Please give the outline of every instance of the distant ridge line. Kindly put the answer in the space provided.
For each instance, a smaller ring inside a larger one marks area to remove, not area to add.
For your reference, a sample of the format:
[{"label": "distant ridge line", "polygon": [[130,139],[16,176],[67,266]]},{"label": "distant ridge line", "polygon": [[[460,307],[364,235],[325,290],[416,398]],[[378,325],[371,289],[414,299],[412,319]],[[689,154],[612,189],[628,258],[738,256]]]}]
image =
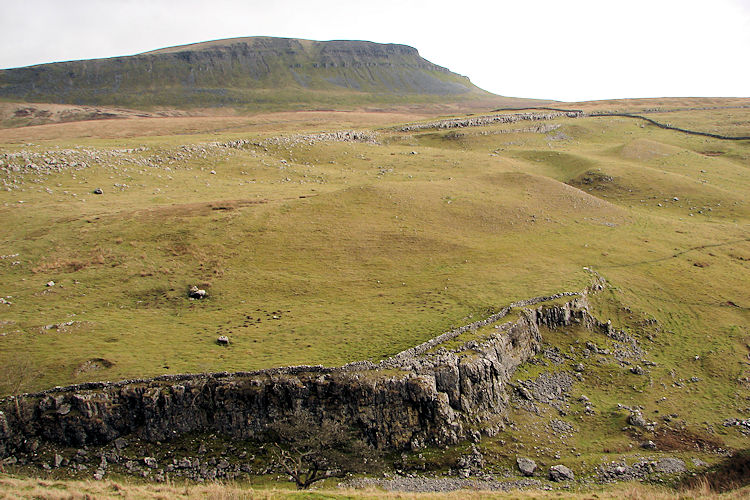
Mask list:
[{"label": "distant ridge line", "polygon": [[539,110],[545,110],[561,112],[565,112],[584,113],[584,110],[568,109],[557,108],[547,107],[522,107],[518,108],[501,108],[493,110],[492,112],[513,111]]},{"label": "distant ridge line", "polygon": [[[304,109],[308,107],[341,107],[452,100],[459,102],[494,96],[475,85],[468,78],[423,58],[416,48],[399,44],[387,44],[365,41],[315,41],[286,38],[250,37],[214,41],[171,47],[128,56],[59,62],[16,68],[0,69],[0,97],[15,100],[101,106],[112,106],[150,109],[157,106],[194,108],[220,106],[234,106],[252,109]],[[510,101],[510,105],[531,104],[523,101]]]}]

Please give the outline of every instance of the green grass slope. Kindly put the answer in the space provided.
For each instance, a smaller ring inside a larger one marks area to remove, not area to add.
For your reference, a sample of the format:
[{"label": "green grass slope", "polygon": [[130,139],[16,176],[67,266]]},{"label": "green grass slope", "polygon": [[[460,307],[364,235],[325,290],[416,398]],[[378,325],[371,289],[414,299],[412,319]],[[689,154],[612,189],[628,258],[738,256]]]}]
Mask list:
[{"label": "green grass slope", "polygon": [[[642,353],[626,362],[582,354],[587,341],[616,352],[619,348],[610,337],[584,330],[544,332],[546,347],[559,350],[559,365],[543,353],[513,377],[530,381],[544,372],[570,372],[574,363],[586,363],[585,380],[571,387],[568,408],[510,409],[513,425],[479,444],[490,462],[512,467],[516,456],[524,453],[550,465],[557,455],[575,470],[588,472],[609,457],[636,459],[646,438],[685,459],[715,460],[717,449],[746,448],[746,436],[722,424],[726,419],[747,417],[750,388],[750,204],[750,151],[748,143],[689,136],[616,117],[554,119],[555,129],[540,133],[519,130],[517,123],[445,131],[397,132],[395,127],[375,127],[378,142],[331,142],[294,134],[336,129],[335,125],[278,123],[243,132],[136,134],[129,120],[115,121],[129,133],[120,138],[84,137],[77,124],[29,127],[31,135],[0,145],[0,218],[0,295],[7,304],[0,304],[0,366],[13,367],[29,359],[26,391],[61,384],[185,372],[247,370],[294,364],[336,364],[365,359],[379,360],[526,297],[581,289],[591,281],[590,266],[611,284],[592,300],[593,312],[636,340]],[[627,414],[618,404],[641,407],[647,420],[659,420],[658,432],[625,430]],[[563,440],[536,432],[555,418],[577,431]],[[682,112],[696,127],[712,122],[711,111]],[[186,292],[193,283],[208,290],[207,300],[189,300]],[[438,463],[453,451],[432,450],[424,456]],[[747,134],[738,110],[735,130],[723,123],[730,133]],[[578,395],[586,394],[596,411],[586,415]],[[220,145],[238,138],[256,143],[237,148]],[[231,338],[228,348],[215,343],[220,334]],[[630,372],[637,364],[646,369],[644,375]]]}]

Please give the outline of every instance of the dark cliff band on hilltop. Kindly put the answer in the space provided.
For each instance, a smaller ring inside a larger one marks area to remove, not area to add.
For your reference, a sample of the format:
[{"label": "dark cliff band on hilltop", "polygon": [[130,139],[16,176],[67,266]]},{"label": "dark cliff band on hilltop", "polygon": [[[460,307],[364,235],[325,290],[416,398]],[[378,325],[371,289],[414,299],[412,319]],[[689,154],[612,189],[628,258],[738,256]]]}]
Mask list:
[{"label": "dark cliff band on hilltop", "polygon": [[333,99],[320,94],[335,94],[339,101],[354,100],[394,99],[405,96],[492,96],[471,83],[468,79],[422,58],[416,49],[405,45],[376,43],[363,41],[332,41],[324,42],[279,38],[255,37],[223,40],[168,48],[125,57],[53,63],[0,71],[0,97],[23,100],[80,104],[159,105],[211,105],[274,104]]}]

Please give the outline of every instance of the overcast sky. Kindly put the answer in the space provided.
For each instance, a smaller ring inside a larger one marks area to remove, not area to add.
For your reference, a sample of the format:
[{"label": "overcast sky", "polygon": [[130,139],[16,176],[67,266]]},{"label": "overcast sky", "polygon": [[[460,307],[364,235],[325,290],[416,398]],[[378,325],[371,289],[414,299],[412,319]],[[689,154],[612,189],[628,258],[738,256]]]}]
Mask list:
[{"label": "overcast sky", "polygon": [[261,0],[0,0],[0,69],[49,62],[128,55],[163,47],[216,39],[245,36],[277,36],[319,40],[354,39],[406,44],[417,48],[424,58],[467,76],[478,86],[500,95],[573,101],[612,98],[678,96],[750,96],[750,0],[449,0],[380,0],[361,2],[354,0]]}]

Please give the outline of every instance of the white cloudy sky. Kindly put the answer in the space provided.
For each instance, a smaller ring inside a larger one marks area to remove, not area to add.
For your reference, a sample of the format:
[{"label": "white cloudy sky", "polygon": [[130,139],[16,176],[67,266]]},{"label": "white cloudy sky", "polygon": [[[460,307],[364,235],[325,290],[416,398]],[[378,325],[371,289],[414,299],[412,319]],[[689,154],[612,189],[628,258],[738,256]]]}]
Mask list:
[{"label": "white cloudy sky", "polygon": [[628,97],[687,96],[750,96],[750,0],[456,0],[345,0],[0,0],[0,69],[66,60],[127,55],[163,47],[221,38],[263,35],[327,40],[334,39],[358,39],[411,45],[418,49],[423,57],[467,76],[484,89],[506,96],[549,98],[568,101]]}]

